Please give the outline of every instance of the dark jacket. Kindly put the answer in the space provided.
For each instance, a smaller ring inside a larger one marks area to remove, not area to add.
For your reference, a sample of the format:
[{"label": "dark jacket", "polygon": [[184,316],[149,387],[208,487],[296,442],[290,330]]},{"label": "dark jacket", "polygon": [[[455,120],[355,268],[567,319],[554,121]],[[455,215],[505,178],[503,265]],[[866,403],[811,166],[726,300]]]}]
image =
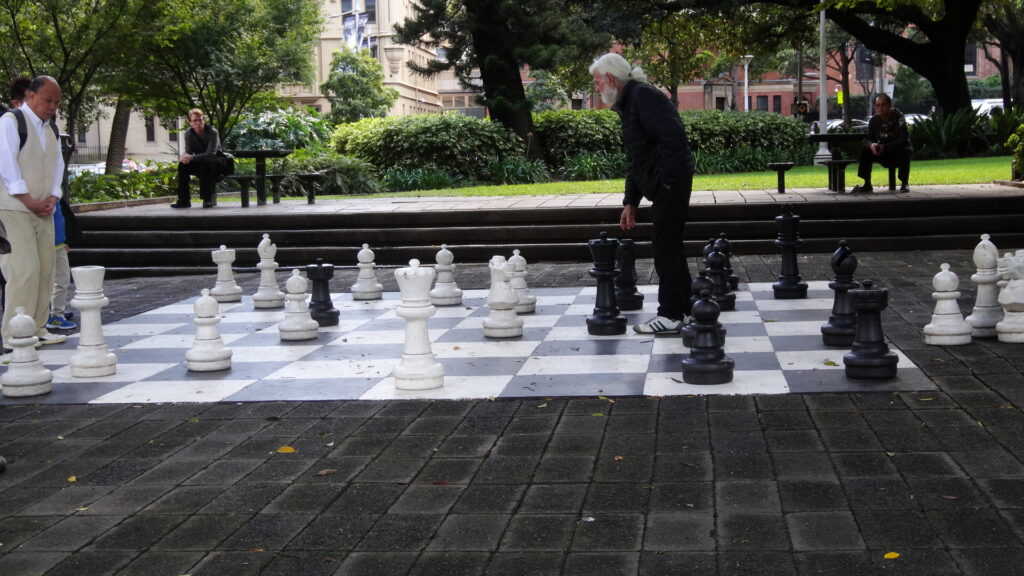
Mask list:
[{"label": "dark jacket", "polygon": [[912,149],[909,137],[909,130],[904,116],[900,110],[893,108],[891,112],[890,121],[885,121],[879,113],[871,117],[868,124],[868,131],[864,146],[868,147],[873,143],[879,143],[883,145],[883,149],[887,148],[891,150],[902,148]]},{"label": "dark jacket", "polygon": [[649,84],[630,80],[623,87],[614,108],[620,114],[627,167],[624,204],[638,205],[642,196],[654,201],[659,193],[665,190],[662,185],[674,186],[678,182],[686,182],[695,170],[684,127],[670,100],[657,88]]},{"label": "dark jacket", "polygon": [[197,159],[207,160],[216,158],[221,149],[219,135],[216,129],[209,125],[205,125],[202,136],[198,135],[190,126],[184,133],[185,153],[192,155]]}]

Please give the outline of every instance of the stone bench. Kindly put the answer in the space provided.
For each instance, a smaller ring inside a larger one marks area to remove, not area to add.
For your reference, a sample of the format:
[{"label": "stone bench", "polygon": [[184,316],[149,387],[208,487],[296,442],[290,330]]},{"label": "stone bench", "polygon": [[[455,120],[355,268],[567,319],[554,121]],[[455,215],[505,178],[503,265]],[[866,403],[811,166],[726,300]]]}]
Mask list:
[{"label": "stone bench", "polygon": [[828,190],[841,193],[845,192],[845,173],[846,167],[852,164],[856,164],[858,161],[854,159],[837,159],[821,162],[828,167]]},{"label": "stone bench", "polygon": [[315,204],[315,199],[316,191],[319,185],[322,174],[318,172],[313,172],[309,173],[304,173],[296,174],[296,177],[302,182],[306,192],[307,200],[307,204]]},{"label": "stone bench", "polygon": [[777,172],[778,182],[778,194],[785,194],[785,172],[792,168],[796,164],[792,162],[776,162],[767,164],[768,168]]},{"label": "stone bench", "polygon": [[280,203],[280,187],[281,181],[287,176],[284,174],[269,174],[265,176],[271,182],[272,192],[272,201],[275,205]]},{"label": "stone bench", "polygon": [[254,183],[256,179],[256,175],[236,174],[227,177],[238,183],[239,187],[241,203],[241,207],[249,207],[250,203],[249,186]]}]

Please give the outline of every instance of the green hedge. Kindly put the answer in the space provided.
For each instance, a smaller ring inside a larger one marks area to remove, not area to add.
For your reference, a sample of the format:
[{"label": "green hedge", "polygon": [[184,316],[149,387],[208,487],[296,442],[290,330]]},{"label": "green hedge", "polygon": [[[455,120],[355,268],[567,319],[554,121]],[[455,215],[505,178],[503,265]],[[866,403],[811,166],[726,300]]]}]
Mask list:
[{"label": "green hedge", "polygon": [[689,110],[681,112],[681,117],[686,128],[691,150],[707,155],[719,154],[740,147],[770,150],[782,150],[799,149],[806,143],[807,125],[798,120],[778,114],[761,111],[743,112],[708,110]]},{"label": "green hedge", "polygon": [[534,114],[534,131],[542,144],[545,162],[553,169],[564,168],[567,159],[587,154],[604,153],[608,154],[622,151],[620,121],[618,116],[613,110],[603,110],[553,110]]},{"label": "green hedge", "polygon": [[354,123],[338,125],[332,138],[332,146],[338,153],[354,155],[370,162],[382,170],[393,169],[409,170],[431,166],[451,173],[479,179],[487,179],[490,165],[494,158],[507,158],[521,155],[524,148],[520,139],[502,125],[477,118],[453,113],[364,119]]}]

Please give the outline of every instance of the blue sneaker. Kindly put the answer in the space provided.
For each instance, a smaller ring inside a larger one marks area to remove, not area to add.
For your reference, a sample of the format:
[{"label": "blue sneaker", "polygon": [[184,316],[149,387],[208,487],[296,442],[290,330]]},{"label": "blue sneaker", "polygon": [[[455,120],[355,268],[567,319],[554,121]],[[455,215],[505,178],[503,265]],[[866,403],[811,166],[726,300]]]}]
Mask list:
[{"label": "blue sneaker", "polygon": [[50,316],[45,326],[49,329],[64,330],[72,330],[77,328],[77,324],[60,316]]}]

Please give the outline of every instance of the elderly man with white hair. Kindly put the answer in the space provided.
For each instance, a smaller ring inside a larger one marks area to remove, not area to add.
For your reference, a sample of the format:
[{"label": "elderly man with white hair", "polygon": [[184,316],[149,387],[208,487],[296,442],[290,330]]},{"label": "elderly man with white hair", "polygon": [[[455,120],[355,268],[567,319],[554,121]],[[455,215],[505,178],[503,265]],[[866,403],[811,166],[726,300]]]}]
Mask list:
[{"label": "elderly man with white hair", "polygon": [[695,165],[687,141],[685,129],[674,106],[663,92],[646,82],[646,76],[639,67],[633,67],[618,53],[608,53],[598,58],[589,68],[602,101],[618,112],[621,118],[622,136],[627,162],[624,204],[619,226],[625,231],[636,227],[637,208],[642,197],[652,201],[653,247],[655,269],[659,278],[657,317],[633,327],[637,333],[655,334],[680,332],[691,309],[691,278],[685,259],[683,239]]}]

